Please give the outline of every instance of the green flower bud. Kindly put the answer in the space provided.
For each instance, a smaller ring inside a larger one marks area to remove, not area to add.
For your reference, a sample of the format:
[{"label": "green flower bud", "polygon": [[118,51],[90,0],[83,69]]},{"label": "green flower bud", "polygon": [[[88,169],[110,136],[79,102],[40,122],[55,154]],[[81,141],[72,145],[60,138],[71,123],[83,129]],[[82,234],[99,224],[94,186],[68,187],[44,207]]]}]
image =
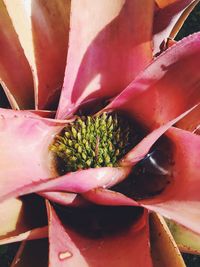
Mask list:
[{"label": "green flower bud", "polygon": [[105,113],[107,112],[93,116],[81,116],[74,121],[66,125],[60,134],[56,135],[54,141],[49,147],[58,163],[57,170],[61,173],[60,169],[62,169],[62,174],[67,172],[90,168],[105,167],[113,167],[118,166],[121,158],[137,143],[138,137],[135,130],[127,118],[117,113]]}]

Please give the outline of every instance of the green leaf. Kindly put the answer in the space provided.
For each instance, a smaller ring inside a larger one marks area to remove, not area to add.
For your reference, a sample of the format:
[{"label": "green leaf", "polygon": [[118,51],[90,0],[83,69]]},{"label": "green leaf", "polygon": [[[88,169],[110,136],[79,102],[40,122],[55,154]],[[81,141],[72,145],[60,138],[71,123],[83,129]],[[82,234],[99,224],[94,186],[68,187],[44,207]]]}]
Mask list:
[{"label": "green leaf", "polygon": [[178,246],[181,251],[184,252],[196,254],[199,254],[200,256],[200,235],[186,228],[171,220],[167,219],[166,220],[167,224]]}]

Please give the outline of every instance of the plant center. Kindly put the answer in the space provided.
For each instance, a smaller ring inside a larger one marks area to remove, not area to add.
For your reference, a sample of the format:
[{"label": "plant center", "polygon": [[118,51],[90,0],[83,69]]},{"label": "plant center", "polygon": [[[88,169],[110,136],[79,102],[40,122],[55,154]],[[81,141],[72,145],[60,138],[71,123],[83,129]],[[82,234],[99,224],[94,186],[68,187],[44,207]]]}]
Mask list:
[{"label": "plant center", "polygon": [[118,166],[121,158],[133,147],[139,142],[139,133],[129,119],[123,115],[118,113],[103,113],[99,115],[89,116],[83,116],[79,117],[74,121],[66,126],[55,138],[53,143],[50,147],[50,150],[54,153],[56,165],[56,168],[59,174],[63,174],[68,172],[75,171],[82,169],[102,167],[109,167]]}]

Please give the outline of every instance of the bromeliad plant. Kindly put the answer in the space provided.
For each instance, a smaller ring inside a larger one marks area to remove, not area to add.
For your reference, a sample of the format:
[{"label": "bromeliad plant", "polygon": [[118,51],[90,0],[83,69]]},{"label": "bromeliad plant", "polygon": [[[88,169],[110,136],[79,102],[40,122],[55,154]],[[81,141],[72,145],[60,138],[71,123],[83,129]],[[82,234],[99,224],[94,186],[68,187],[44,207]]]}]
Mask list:
[{"label": "bromeliad plant", "polygon": [[[168,48],[172,41],[162,42],[168,35],[173,38],[187,14],[198,1],[133,1],[56,0],[52,1],[35,0],[31,1],[6,1],[0,0],[0,74],[2,86],[12,108],[21,110],[0,109],[0,182],[1,244],[23,241],[12,266],[49,266],[53,267],[72,266],[166,266],[185,266],[163,219],[150,212],[155,211],[187,227],[191,238],[198,238],[200,217],[199,176],[200,163],[199,158],[200,140],[198,135],[200,90],[199,58],[200,52],[200,34],[194,34]],[[148,217],[150,216],[151,244],[150,243]],[[159,56],[153,60],[152,47],[155,52]],[[46,236],[49,241],[49,250],[46,241]],[[47,220],[45,215],[45,204],[47,211]],[[158,46],[162,41],[161,52]],[[180,227],[183,234],[187,231]],[[47,252],[50,257],[47,264]]]}]

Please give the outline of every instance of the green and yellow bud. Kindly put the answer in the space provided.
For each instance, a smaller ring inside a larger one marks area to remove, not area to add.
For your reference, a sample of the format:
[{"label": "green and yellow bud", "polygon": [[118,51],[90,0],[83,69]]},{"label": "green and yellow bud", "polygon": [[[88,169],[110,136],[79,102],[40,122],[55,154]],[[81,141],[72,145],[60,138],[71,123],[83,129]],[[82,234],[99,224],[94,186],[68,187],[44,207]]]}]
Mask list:
[{"label": "green and yellow bud", "polygon": [[53,144],[51,144],[50,149],[54,155],[59,167],[57,171],[61,174],[82,169],[101,167],[107,167],[118,166],[121,158],[135,145],[138,140],[137,132],[135,130],[131,122],[125,117],[117,113],[104,113],[93,116],[84,116],[80,117],[73,122],[68,124],[61,132],[60,134],[55,137]]}]

